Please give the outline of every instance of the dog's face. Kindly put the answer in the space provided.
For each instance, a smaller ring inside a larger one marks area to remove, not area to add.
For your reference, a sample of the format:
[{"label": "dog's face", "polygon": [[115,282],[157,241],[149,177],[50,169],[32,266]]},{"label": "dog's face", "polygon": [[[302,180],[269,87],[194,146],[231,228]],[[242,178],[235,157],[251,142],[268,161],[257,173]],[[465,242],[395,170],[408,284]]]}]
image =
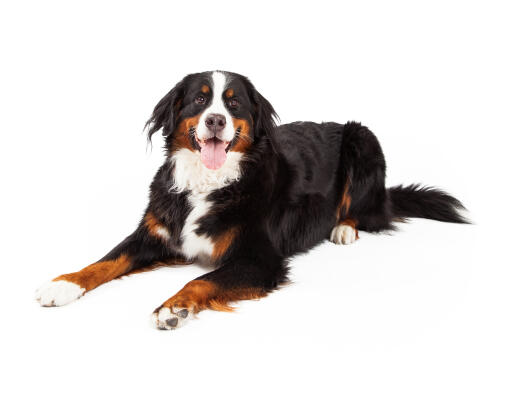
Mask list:
[{"label": "dog's face", "polygon": [[233,73],[215,71],[188,75],[179,83],[157,104],[149,121],[149,138],[161,128],[166,139],[166,148],[170,154],[180,149],[187,149],[200,155],[201,163],[209,169],[216,170],[220,169],[226,161],[229,154],[233,152],[246,153],[262,135],[270,135],[275,125],[274,121],[275,113],[270,103],[260,95],[247,78]]}]

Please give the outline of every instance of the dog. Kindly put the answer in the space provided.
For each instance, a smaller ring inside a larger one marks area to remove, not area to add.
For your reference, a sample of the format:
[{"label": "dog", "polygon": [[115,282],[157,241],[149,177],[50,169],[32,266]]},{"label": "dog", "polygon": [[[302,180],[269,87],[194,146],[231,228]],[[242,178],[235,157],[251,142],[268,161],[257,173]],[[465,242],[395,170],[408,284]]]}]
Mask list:
[{"label": "dog", "polygon": [[293,255],[305,252],[326,239],[338,244],[352,244],[358,239],[358,231],[377,232],[393,229],[393,222],[415,217],[457,223],[468,222],[459,212],[464,208],[460,201],[439,189],[417,185],[385,188],[386,163],[378,140],[368,128],[354,121],[347,124],[299,122],[276,126],[277,115],[270,102],[259,93],[249,79],[239,74],[222,71],[189,74],[159,101],[146,125],[149,143],[153,134],[161,130],[165,140],[166,160],[156,174],[150,188],[150,200],[137,229],[100,260],[75,273],[61,275],[39,288],[35,296],[42,306],[61,306],[73,301],[102,284],[124,275],[161,266],[185,264],[197,261],[211,265],[211,271],[191,281],[154,311],[153,317],[156,328],[163,330],[180,328],[203,309],[231,311],[233,302],[264,297],[286,283],[288,271],[286,260]]}]

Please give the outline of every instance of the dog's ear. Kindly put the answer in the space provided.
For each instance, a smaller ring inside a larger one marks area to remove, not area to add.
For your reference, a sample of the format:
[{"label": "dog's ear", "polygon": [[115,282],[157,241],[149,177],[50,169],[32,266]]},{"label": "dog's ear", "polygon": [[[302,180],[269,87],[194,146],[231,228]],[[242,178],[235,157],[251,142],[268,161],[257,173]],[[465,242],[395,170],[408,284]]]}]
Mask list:
[{"label": "dog's ear", "polygon": [[269,137],[272,137],[276,126],[276,122],[279,118],[277,114],[272,106],[269,101],[265,98],[256,90],[254,96],[254,101],[256,105],[256,117],[254,118],[255,136],[263,134]]},{"label": "dog's ear", "polygon": [[162,129],[162,135],[167,136],[171,135],[176,127],[177,121],[181,107],[184,90],[184,81],[181,81],[160,100],[154,109],[151,117],[146,123],[145,127],[148,128],[148,141],[150,142],[153,134]]},{"label": "dog's ear", "polygon": [[257,138],[262,135],[272,136],[276,126],[276,122],[279,118],[269,101],[260,94],[249,80],[245,78],[250,93],[250,97],[255,108],[254,127],[254,137]]}]

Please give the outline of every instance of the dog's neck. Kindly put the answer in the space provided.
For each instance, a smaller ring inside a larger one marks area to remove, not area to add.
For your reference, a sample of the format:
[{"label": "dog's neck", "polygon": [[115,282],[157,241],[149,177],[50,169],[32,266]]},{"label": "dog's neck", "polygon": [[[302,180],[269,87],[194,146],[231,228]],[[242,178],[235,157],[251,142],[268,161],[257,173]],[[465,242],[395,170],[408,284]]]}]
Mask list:
[{"label": "dog's neck", "polygon": [[177,192],[189,191],[193,194],[203,193],[207,193],[226,186],[235,181],[239,180],[241,176],[241,171],[240,164],[243,154],[236,152],[229,152],[226,161],[220,169],[214,170],[205,167],[200,158],[200,152],[193,152],[186,148],[182,148],[172,154],[169,160],[173,166],[173,183],[171,190]]}]

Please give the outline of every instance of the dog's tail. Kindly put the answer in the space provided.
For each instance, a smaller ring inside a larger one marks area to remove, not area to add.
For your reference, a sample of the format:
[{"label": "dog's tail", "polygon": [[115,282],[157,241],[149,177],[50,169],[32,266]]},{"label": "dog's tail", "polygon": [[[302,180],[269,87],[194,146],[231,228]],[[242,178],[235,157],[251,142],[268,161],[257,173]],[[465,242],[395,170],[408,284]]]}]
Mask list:
[{"label": "dog's tail", "polygon": [[454,223],[471,223],[458,212],[461,210],[466,210],[462,203],[457,199],[443,191],[436,188],[415,184],[407,186],[395,186],[388,189],[391,205],[392,216],[396,219],[404,219],[412,217],[429,219]]}]

